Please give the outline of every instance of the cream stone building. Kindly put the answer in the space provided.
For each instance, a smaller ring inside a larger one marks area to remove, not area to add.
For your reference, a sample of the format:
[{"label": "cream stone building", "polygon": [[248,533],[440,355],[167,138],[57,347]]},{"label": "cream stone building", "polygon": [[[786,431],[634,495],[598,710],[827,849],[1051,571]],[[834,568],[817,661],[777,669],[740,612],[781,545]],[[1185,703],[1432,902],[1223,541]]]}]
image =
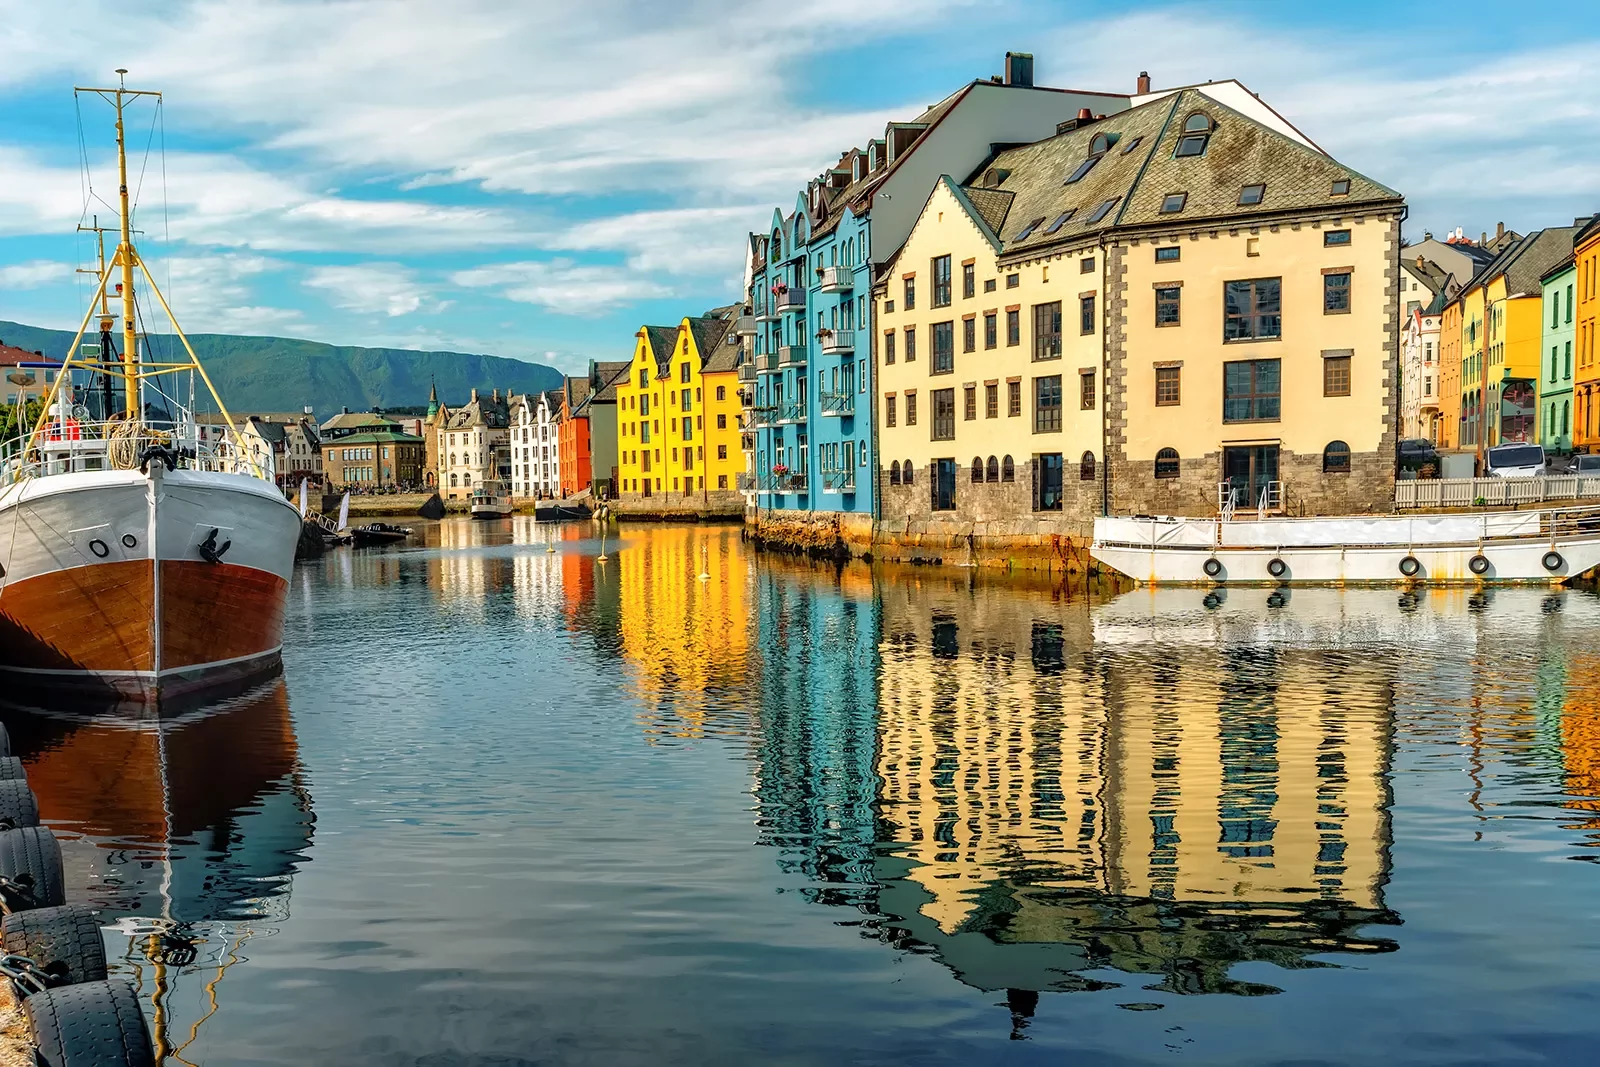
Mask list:
[{"label": "cream stone building", "polygon": [[1344,167],[1300,136],[1291,136],[1196,90],[1180,90],[1102,120],[1084,114],[1046,141],[999,152],[964,183],[941,178],[907,241],[876,283],[879,447],[884,533],[940,533],[981,541],[1082,534],[1100,513],[1214,514],[1223,502],[1300,514],[1384,510],[1392,501],[1397,410],[1399,194]]},{"label": "cream stone building", "polygon": [[495,390],[489,399],[481,398],[474,388],[467,403],[448,412],[448,416],[436,421],[438,476],[438,491],[445,500],[468,502],[476,489],[485,488],[502,496],[509,492],[511,478],[509,404]]}]

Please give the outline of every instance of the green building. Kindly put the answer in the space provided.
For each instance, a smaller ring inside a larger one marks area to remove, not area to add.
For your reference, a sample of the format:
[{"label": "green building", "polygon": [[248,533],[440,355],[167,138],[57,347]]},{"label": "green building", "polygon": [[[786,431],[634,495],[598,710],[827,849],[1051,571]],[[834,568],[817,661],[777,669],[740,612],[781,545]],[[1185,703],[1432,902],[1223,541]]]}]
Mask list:
[{"label": "green building", "polygon": [[1550,453],[1566,453],[1572,450],[1573,352],[1574,336],[1575,260],[1571,254],[1541,276],[1543,314],[1541,359],[1542,365],[1538,376],[1539,406],[1538,440]]}]

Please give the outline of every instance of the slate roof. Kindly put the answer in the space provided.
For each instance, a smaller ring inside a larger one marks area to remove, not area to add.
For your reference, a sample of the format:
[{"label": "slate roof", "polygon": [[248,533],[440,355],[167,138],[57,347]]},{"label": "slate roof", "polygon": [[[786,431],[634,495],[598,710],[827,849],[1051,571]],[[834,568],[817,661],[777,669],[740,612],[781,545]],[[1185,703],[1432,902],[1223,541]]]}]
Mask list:
[{"label": "slate roof", "polygon": [[344,447],[354,444],[388,443],[407,444],[423,444],[423,438],[397,430],[381,430],[369,432],[363,432],[351,434],[324,442],[329,447]]},{"label": "slate roof", "polygon": [[287,436],[285,424],[268,421],[252,416],[247,422],[264,440],[273,445],[282,444]]},{"label": "slate roof", "polygon": [[345,430],[353,431],[361,427],[391,425],[397,425],[396,421],[384,415],[369,412],[342,412],[321,424],[322,432]]},{"label": "slate roof", "polygon": [[1505,275],[1508,296],[1542,294],[1541,278],[1549,268],[1572,254],[1576,235],[1582,231],[1583,226],[1548,227],[1530,234],[1503,250],[1486,266],[1475,275],[1470,284],[1462,290],[1462,295],[1487,285],[1500,275]]},{"label": "slate roof", "polygon": [[585,400],[585,404],[602,403],[615,403],[617,399],[617,384],[625,379],[632,366],[631,361],[597,361],[593,366],[594,377],[600,384]]},{"label": "slate roof", "polygon": [[493,429],[509,427],[509,399],[496,400],[479,396],[450,411],[449,416],[442,424],[441,428],[447,430],[458,430],[480,426]]},{"label": "slate roof", "polygon": [[[1548,268],[1540,278],[1541,284],[1554,276],[1559,274],[1566,270],[1574,267],[1576,259],[1576,250]],[[1574,238],[1575,245],[1582,235],[1582,230]]]},{"label": "slate roof", "polygon": [[668,362],[677,342],[678,326],[647,326],[643,327],[652,353],[658,365],[657,374],[665,373],[661,369]]}]

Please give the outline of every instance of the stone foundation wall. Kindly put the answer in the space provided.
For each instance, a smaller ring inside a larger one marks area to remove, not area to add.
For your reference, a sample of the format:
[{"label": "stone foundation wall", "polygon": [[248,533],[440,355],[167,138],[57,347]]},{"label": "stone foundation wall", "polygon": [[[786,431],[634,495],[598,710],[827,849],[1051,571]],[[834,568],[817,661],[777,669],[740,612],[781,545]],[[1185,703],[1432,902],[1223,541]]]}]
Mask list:
[{"label": "stone foundation wall", "polygon": [[744,496],[736,491],[697,491],[687,492],[656,492],[649,496],[636,492],[621,492],[613,503],[613,510],[618,518],[667,521],[736,520],[744,516]]},{"label": "stone foundation wall", "polygon": [[747,535],[760,546],[835,558],[872,558],[873,542],[873,523],[870,514],[825,511],[819,512],[773,509],[746,512]]},{"label": "stone foundation wall", "polygon": [[[1349,473],[1323,473],[1321,453],[1299,454],[1280,448],[1279,477],[1284,486],[1284,512],[1296,516],[1383,513],[1393,512],[1395,463],[1391,440],[1388,451],[1352,454]],[[1193,516],[1216,516],[1222,467],[1221,451],[1200,456],[1181,458],[1178,478],[1156,479],[1153,461],[1115,461],[1112,480],[1112,513]]]}]

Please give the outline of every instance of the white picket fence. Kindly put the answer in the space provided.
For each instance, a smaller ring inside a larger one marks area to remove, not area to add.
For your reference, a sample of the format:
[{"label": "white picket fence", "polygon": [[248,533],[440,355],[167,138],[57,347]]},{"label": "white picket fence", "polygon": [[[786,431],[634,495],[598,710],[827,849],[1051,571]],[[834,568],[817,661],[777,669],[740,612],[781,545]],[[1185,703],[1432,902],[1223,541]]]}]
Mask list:
[{"label": "white picket fence", "polygon": [[1419,508],[1490,506],[1501,507],[1559,501],[1600,499],[1600,475],[1566,475],[1519,478],[1427,479],[1396,481],[1395,505],[1398,509]]}]

